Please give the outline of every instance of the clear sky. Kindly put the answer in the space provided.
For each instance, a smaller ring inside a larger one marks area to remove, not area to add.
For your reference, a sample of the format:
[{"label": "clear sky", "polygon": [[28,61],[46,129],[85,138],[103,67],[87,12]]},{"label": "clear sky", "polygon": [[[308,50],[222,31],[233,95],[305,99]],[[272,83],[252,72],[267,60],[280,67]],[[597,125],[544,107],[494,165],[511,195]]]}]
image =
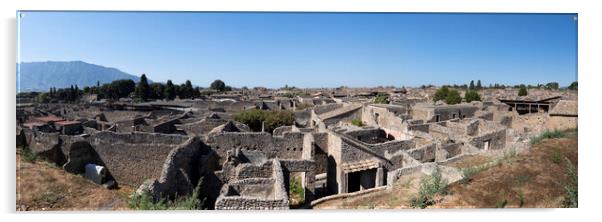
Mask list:
[{"label": "clear sky", "polygon": [[250,86],[281,87],[285,85],[301,87],[376,86],[418,86],[424,84],[467,84],[471,80],[480,79],[485,86],[491,83],[514,84],[534,84],[555,81],[564,87],[577,79],[577,14],[437,14],[375,13],[264,13],[148,12],[144,13],[126,12],[23,12],[20,21],[20,62],[47,61],[81,61],[116,68],[134,75],[145,73],[154,81],[172,80],[178,84],[190,79],[194,85],[207,86],[217,78],[235,87]]}]

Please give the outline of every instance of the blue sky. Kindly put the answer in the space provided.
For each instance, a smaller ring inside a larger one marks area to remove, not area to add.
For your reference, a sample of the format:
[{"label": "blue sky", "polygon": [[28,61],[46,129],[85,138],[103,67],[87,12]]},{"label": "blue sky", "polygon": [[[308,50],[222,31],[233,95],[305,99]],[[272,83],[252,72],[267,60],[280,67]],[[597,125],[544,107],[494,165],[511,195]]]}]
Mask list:
[{"label": "blue sky", "polygon": [[20,61],[82,61],[115,68],[134,75],[145,73],[154,81],[172,80],[180,84],[189,78],[195,85],[208,86],[214,79],[221,79],[234,87],[251,86],[281,87],[285,85],[301,87],[376,86],[418,86],[424,84],[466,84],[471,80],[480,79],[485,86],[491,83],[514,84],[533,84],[555,81],[564,87],[577,79],[577,14],[437,14],[375,13],[208,13],[204,12],[172,13],[150,12],[143,13],[125,12],[23,12],[20,21]]}]

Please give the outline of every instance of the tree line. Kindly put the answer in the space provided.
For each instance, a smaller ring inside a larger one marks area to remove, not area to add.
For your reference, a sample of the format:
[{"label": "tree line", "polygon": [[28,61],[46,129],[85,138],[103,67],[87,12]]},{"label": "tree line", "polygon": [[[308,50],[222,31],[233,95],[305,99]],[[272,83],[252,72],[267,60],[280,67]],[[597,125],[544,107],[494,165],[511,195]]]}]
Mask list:
[{"label": "tree line", "polygon": [[[85,94],[96,94],[98,99],[110,99],[117,100],[121,98],[130,98],[136,101],[163,100],[173,100],[177,98],[182,99],[193,99],[202,97],[201,87],[194,87],[189,79],[185,83],[178,85],[174,84],[171,80],[167,80],[166,83],[149,83],[148,78],[143,73],[138,84],[130,79],[115,80],[110,83],[101,84],[98,81],[96,85],[91,87],[87,86],[80,90],[77,85],[73,85],[68,88],[62,88],[58,89],[55,87],[50,88],[49,92],[39,93],[36,98],[38,102],[45,103],[52,101],[62,101],[71,102],[76,101]],[[232,87],[228,86],[221,80],[214,80],[208,88],[214,92],[232,91]]]}]

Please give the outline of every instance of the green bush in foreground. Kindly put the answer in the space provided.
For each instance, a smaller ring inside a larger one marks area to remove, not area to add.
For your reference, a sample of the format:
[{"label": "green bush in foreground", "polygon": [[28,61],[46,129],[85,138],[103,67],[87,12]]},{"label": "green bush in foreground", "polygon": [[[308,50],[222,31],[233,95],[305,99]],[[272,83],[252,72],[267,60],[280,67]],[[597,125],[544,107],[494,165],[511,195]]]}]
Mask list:
[{"label": "green bush in foreground", "polygon": [[415,208],[419,208],[423,209],[430,205],[435,204],[434,198],[436,195],[443,194],[447,194],[447,180],[443,179],[439,168],[437,167],[431,175],[422,179],[420,185],[418,196],[413,198],[411,202],[411,206]]},{"label": "green bush in foreground", "polygon": [[577,166],[573,165],[571,161],[567,158],[565,156],[566,168],[566,175],[569,179],[568,183],[564,185],[565,194],[566,192],[565,197],[563,203],[563,207],[572,208],[577,208],[578,206],[578,171]]}]

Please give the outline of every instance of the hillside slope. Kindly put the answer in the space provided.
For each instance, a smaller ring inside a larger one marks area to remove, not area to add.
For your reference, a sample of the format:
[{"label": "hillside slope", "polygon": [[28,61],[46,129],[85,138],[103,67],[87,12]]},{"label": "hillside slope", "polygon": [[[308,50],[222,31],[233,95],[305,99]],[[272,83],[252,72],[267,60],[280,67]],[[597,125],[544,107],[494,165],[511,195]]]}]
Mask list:
[{"label": "hillside slope", "polygon": [[39,62],[21,63],[17,80],[17,89],[23,92],[30,91],[48,91],[50,87],[63,88],[69,87],[76,84],[80,88],[87,86],[94,86],[99,82],[101,84],[110,82],[114,80],[123,79],[131,79],[135,81],[139,80],[138,76],[132,75],[121,71],[115,68],[111,68],[88,63],[80,61],[60,62],[48,61],[50,62]]}]

